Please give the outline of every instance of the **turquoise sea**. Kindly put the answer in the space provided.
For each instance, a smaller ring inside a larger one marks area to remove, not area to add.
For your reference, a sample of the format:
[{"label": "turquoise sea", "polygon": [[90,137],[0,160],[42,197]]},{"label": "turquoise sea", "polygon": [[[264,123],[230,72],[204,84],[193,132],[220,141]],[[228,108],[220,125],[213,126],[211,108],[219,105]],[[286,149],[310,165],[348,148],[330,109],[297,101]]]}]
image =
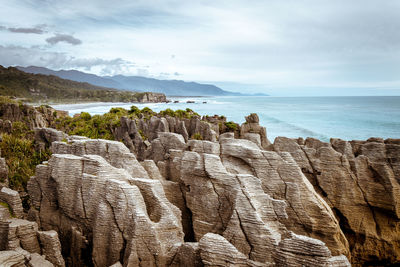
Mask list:
[{"label": "turquoise sea", "polygon": [[[250,97],[169,97],[173,101],[178,99],[179,103],[161,103],[139,104],[115,103],[99,103],[64,105],[53,105],[56,109],[67,110],[72,115],[85,111],[93,115],[106,113],[113,107],[123,107],[127,109],[132,105],[142,108],[147,106],[155,111],[159,111],[168,108],[176,110],[190,108],[202,115],[225,115],[227,119],[240,123],[245,121],[244,116],[256,112],[260,118],[260,124],[267,128],[268,137],[272,142],[276,136],[284,136],[293,138],[302,137],[314,137],[326,141],[333,137],[348,140],[363,140],[371,137],[394,138],[400,138],[400,96],[369,97]],[[190,100],[196,103],[185,103]]]}]

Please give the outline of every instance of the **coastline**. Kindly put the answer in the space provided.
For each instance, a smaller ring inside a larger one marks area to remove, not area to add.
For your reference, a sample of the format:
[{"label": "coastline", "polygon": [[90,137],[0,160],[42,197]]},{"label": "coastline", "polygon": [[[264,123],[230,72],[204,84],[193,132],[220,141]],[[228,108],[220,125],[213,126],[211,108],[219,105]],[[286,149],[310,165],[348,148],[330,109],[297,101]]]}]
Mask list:
[{"label": "coastline", "polygon": [[[104,103],[97,103],[70,105],[54,105],[58,109],[68,109],[71,115],[84,111],[94,115],[99,115],[108,112],[111,107],[122,107],[129,110],[132,104],[140,108],[148,107],[157,112],[169,108],[174,110],[190,108],[203,116],[224,115],[228,120],[240,123],[244,122],[243,117],[253,112],[259,114],[261,124],[267,127],[268,135],[273,140],[279,136],[285,136],[290,138],[307,137],[313,137],[327,142],[331,138],[340,138],[344,140],[366,140],[371,137],[394,138],[400,138],[400,97],[311,97],[240,97],[234,96],[222,97],[214,96],[207,98],[170,98],[173,102],[167,103],[114,103],[110,104]],[[186,103],[187,100],[194,100],[196,103]],[[173,103],[174,100],[181,100],[180,103]],[[208,103],[203,104],[204,100]]]}]

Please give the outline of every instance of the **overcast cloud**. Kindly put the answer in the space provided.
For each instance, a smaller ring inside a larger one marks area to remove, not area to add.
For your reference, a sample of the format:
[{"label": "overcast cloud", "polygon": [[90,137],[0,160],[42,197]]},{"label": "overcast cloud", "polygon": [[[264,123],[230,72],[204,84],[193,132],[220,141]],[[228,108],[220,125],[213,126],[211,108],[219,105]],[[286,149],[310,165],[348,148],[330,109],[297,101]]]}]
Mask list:
[{"label": "overcast cloud", "polygon": [[40,24],[42,25],[37,25],[33,27],[8,27],[0,26],[0,30],[6,30],[13,33],[17,33],[36,34],[42,34],[46,32],[45,30],[46,26],[45,24]]},{"label": "overcast cloud", "polygon": [[[58,69],[76,69],[103,75],[123,74],[128,75],[142,75],[174,79],[178,78],[190,81],[202,81],[213,82],[225,89],[236,91],[250,91],[270,93],[274,95],[391,94],[400,94],[400,1],[394,0],[379,1],[375,0],[285,0],[268,0],[264,1],[246,0],[195,1],[159,0],[119,1],[115,3],[106,0],[68,1],[43,0],[8,1],[0,11],[0,65],[35,65]],[[21,33],[31,33],[28,40]],[[47,25],[41,28],[34,25]]]},{"label": "overcast cloud", "polygon": [[52,45],[54,45],[60,42],[64,42],[73,45],[77,45],[82,44],[82,41],[76,38],[71,35],[65,34],[55,34],[55,36],[51,37],[46,39],[46,42]]}]

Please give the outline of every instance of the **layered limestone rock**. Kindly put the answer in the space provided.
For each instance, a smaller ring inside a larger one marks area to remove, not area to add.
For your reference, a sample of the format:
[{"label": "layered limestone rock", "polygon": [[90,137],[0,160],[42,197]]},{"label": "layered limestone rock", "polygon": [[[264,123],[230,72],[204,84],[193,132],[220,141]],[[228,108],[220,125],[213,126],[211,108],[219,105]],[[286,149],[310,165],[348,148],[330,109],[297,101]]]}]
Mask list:
[{"label": "layered limestone rock", "polygon": [[43,150],[46,148],[50,147],[53,142],[58,141],[66,140],[66,139],[68,135],[67,135],[61,131],[55,130],[57,129],[47,128],[36,128],[35,127],[34,132],[35,147],[37,151]]},{"label": "layered limestone rock", "polygon": [[20,249],[11,251],[10,250],[4,251],[0,251],[0,266],[9,267],[53,267],[53,264],[48,261],[42,256],[37,253],[30,254],[29,252],[23,250],[23,249]]},{"label": "layered limestone rock", "polygon": [[[51,145],[53,154],[49,162],[38,166],[34,177],[29,180],[28,187],[33,207],[30,212],[43,230],[55,230],[60,237],[64,258],[67,265],[76,266],[87,264],[98,266],[108,266],[119,263],[125,266],[190,266],[213,265],[221,260],[245,266],[263,266],[280,264],[279,260],[290,262],[297,251],[288,252],[281,244],[293,231],[299,234],[315,235],[326,237],[325,244],[312,238],[303,243],[304,253],[301,263],[310,266],[315,263],[322,265],[327,262],[335,262],[330,250],[336,255],[346,252],[346,247],[333,237],[329,240],[328,235],[340,235],[340,231],[335,227],[337,223],[324,208],[324,201],[318,198],[311,185],[307,186],[308,180],[300,173],[299,179],[304,185],[300,189],[310,193],[287,193],[279,199],[267,192],[265,185],[270,177],[262,176],[261,168],[267,163],[273,166],[276,162],[269,163],[256,156],[251,159],[255,172],[248,172],[249,167],[234,160],[263,152],[256,143],[246,140],[234,140],[233,133],[221,135],[221,144],[215,142],[194,140],[186,142],[183,137],[174,133],[160,132],[151,144],[151,159],[140,164],[127,148],[118,142],[70,137],[65,141],[56,141]],[[305,226],[316,229],[316,235],[312,230],[306,231],[298,226],[299,222],[291,224],[292,216],[306,215],[314,219],[317,212],[326,213],[325,228],[312,224]],[[42,251],[54,265],[59,266],[61,256],[51,249],[49,238],[51,231],[44,235],[39,231],[39,238]],[[293,162],[287,154],[285,160],[279,158],[280,167],[285,168]],[[217,243],[224,247],[221,259],[214,258],[219,254]],[[321,250],[329,252],[321,260],[317,257]],[[282,177],[281,183],[298,183]],[[184,243],[184,232],[186,241],[200,241],[200,243]],[[342,264],[338,266],[349,266],[346,257]],[[290,199],[300,197],[298,203]],[[317,241],[319,249],[312,249]],[[329,231],[324,236],[318,231]],[[211,233],[218,234],[209,239]],[[310,207],[300,206],[299,202]]]},{"label": "layered limestone rock", "polygon": [[0,266],[11,267],[21,267],[26,266],[25,263],[25,258],[23,254],[16,251],[0,251]]},{"label": "layered limestone rock", "polygon": [[150,92],[146,92],[138,96],[138,101],[141,103],[155,103],[166,102],[167,100],[165,94],[159,93]]},{"label": "layered limestone rock", "polygon": [[257,114],[253,113],[248,116],[245,117],[246,121],[246,122],[242,124],[240,130],[240,134],[241,138],[250,140],[261,146],[264,149],[269,149],[271,145],[271,144],[267,137],[266,128],[262,126],[259,125],[259,118]]},{"label": "layered limestone rock", "polygon": [[[187,204],[192,213],[194,233],[197,241],[209,233],[221,234],[242,256],[238,258],[246,260],[232,263],[245,265],[248,260],[265,264],[274,264],[272,254],[277,248],[284,235],[288,232],[283,223],[288,219],[285,209],[286,205],[285,201],[273,199],[263,191],[261,181],[252,175],[233,174],[226,171],[219,157],[208,154],[201,155],[194,152],[185,152],[182,161],[182,179],[189,190],[186,194]],[[314,258],[314,254],[310,253],[307,257]],[[324,250],[330,251],[324,244]],[[201,197],[206,194],[207,198]],[[320,266],[324,266],[322,261]]]},{"label": "layered limestone rock", "polygon": [[3,186],[8,186],[8,174],[9,172],[8,167],[4,158],[0,158],[0,189]]},{"label": "layered limestone rock", "polygon": [[0,218],[0,266],[15,266],[48,267],[53,266],[64,267],[65,265],[64,261],[61,255],[61,249],[57,234],[52,232],[39,232],[37,223],[21,219],[10,218],[6,218]]},{"label": "layered limestone rock", "polygon": [[346,240],[332,211],[326,203],[316,192],[289,153],[278,153],[271,151],[260,150],[256,144],[247,140],[239,140],[224,138],[221,142],[221,147],[222,161],[227,170],[232,173],[244,174],[245,173],[257,177],[261,182],[263,191],[268,194],[273,198],[286,201],[287,205],[286,211],[290,219],[281,221],[288,229],[298,234],[306,235],[324,241],[332,251],[333,255],[349,255],[349,248]]},{"label": "layered limestone rock", "polygon": [[50,231],[39,231],[37,232],[42,250],[42,254],[45,255],[47,260],[57,267],[63,267],[65,266],[65,262],[61,254],[61,245],[58,236],[57,232],[52,230]]},{"label": "layered limestone rock", "polygon": [[179,245],[183,240],[183,234],[180,220],[181,212],[167,200],[160,182],[155,180],[132,177],[128,170],[113,167],[102,157],[95,155],[76,156],[69,154],[54,154],[47,165],[38,165],[36,176],[29,181],[29,191],[42,228],[48,230],[56,230],[59,234],[64,253],[69,265],[78,266],[90,262],[96,266],[109,266],[119,261],[130,266],[167,266],[172,260]]},{"label": "layered limestone rock", "polygon": [[17,191],[11,189],[6,187],[2,187],[0,191],[0,200],[1,202],[5,202],[11,209],[14,216],[18,218],[22,218],[23,216],[23,211],[22,202],[20,197]]},{"label": "layered limestone rock", "polygon": [[[374,138],[364,141],[347,142],[333,138],[329,144],[313,139],[299,139],[277,138],[272,146],[268,141],[265,129],[258,124],[258,116],[251,114],[237,132],[224,133],[214,126],[212,120],[203,121],[196,117],[189,119],[151,117],[137,121],[124,118],[114,134],[122,136],[125,144],[130,140],[129,148],[118,142],[67,136],[60,140],[57,132],[44,132],[46,146],[51,142],[53,155],[49,162],[38,166],[35,176],[27,184],[33,207],[29,214],[38,224],[40,230],[55,230],[59,235],[65,263],[69,266],[93,265],[98,266],[339,266],[349,266],[349,258],[354,265],[389,264],[399,262],[399,210],[400,140]],[[51,239],[55,232],[42,233],[36,229],[39,252],[29,247],[30,255],[41,252],[54,266],[63,266],[56,239]],[[191,134],[203,131],[210,134],[205,140],[190,140]],[[0,224],[0,233],[9,232],[7,225]],[[19,245],[28,251],[28,245]]]},{"label": "layered limestone rock", "polygon": [[137,156],[139,160],[152,159],[152,142],[159,137],[159,132],[170,133],[174,133],[182,136],[185,142],[192,138],[196,137],[196,138],[215,142],[219,134],[221,134],[228,129],[222,127],[220,130],[220,125],[224,125],[226,119],[210,120],[210,117],[204,117],[194,116],[190,118],[186,118],[172,117],[168,115],[164,117],[152,116],[148,119],[143,118],[139,119],[130,119],[123,116],[120,121],[122,123],[112,131],[116,140],[122,140],[129,150]]},{"label": "layered limestone rock", "polygon": [[375,138],[364,141],[355,141],[349,142],[338,139],[332,139],[330,143],[326,143],[313,139],[308,139],[302,144],[292,139],[280,137],[275,140],[274,147],[275,151],[286,151],[290,153],[314,187],[327,202],[335,213],[350,245],[354,265],[386,264],[400,261],[400,235],[399,231],[400,221],[399,217],[400,179],[399,165],[400,159],[400,142],[396,140],[384,140]]},{"label": "layered limestone rock", "polygon": [[35,107],[29,105],[16,103],[4,103],[0,105],[0,132],[10,132],[12,128],[12,124],[15,122],[24,122],[32,130],[37,127],[48,127],[51,125],[53,125],[56,119],[67,116],[68,112],[56,110],[49,106],[45,106]]},{"label": "layered limestone rock", "polygon": [[53,154],[70,154],[79,156],[88,155],[99,155],[114,167],[124,169],[133,177],[144,178],[148,178],[148,174],[134,156],[125,145],[120,142],[100,139],[77,138],[74,136],[70,136],[67,141],[57,141],[52,143],[51,150]]}]

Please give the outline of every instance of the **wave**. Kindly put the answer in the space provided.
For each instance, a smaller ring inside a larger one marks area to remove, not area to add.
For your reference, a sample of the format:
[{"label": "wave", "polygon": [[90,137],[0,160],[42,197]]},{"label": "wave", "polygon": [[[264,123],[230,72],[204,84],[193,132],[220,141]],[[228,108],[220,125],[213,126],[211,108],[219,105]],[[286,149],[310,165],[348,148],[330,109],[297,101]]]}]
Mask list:
[{"label": "wave", "polygon": [[[329,137],[325,135],[314,131],[294,124],[268,115],[262,114],[262,118],[267,118],[266,124],[262,126],[268,125],[268,121],[272,123],[273,123],[284,126],[283,128],[288,129],[288,128],[294,132],[300,133],[298,137],[313,137],[325,141],[329,140],[330,137]],[[261,124],[265,124],[262,121]]]}]

